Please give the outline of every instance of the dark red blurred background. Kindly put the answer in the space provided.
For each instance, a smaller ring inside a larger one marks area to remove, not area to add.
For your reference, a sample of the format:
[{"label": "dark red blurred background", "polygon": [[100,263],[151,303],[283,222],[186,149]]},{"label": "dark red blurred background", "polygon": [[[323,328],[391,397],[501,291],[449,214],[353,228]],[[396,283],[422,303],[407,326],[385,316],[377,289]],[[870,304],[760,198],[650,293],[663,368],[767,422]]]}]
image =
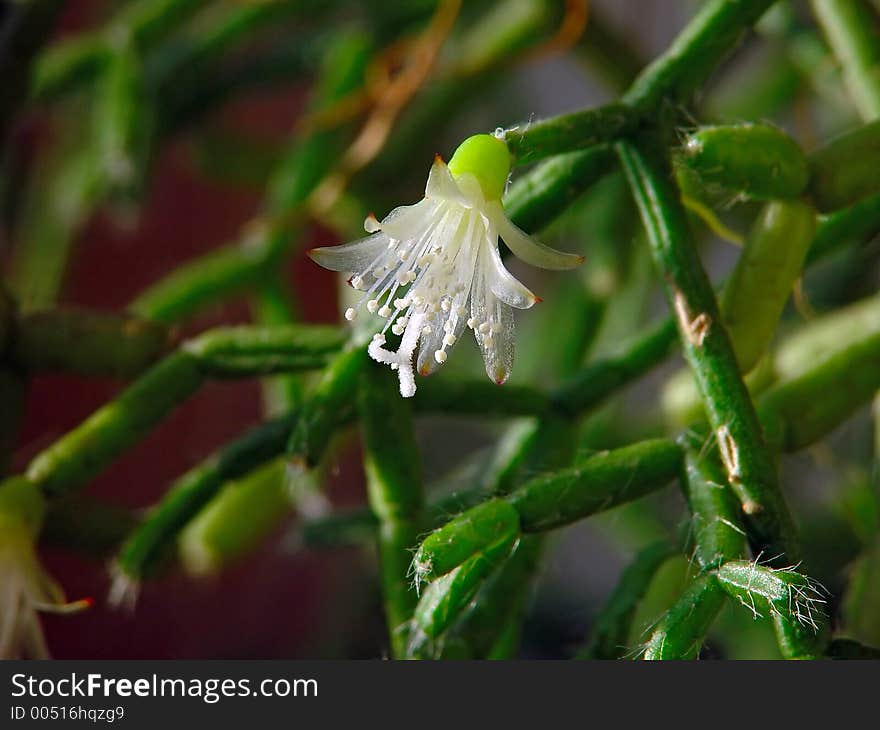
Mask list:
[{"label": "dark red blurred background", "polygon": [[[364,569],[354,552],[306,556],[286,548],[281,534],[264,549],[216,579],[196,580],[176,575],[145,586],[133,613],[108,607],[109,566],[53,549],[45,552],[45,563],[72,599],[90,596],[97,602],[93,609],[75,616],[43,618],[49,646],[55,658],[278,658],[327,654],[357,638],[338,635],[338,627],[359,623],[337,611],[358,611],[358,602],[345,599],[347,585],[355,593],[361,583],[350,575]],[[232,240],[241,226],[256,212],[261,191],[229,188],[205,178],[194,163],[188,138],[173,139],[161,150],[140,217],[132,228],[124,230],[107,215],[97,213],[78,236],[63,292],[63,304],[121,311],[136,294],[180,263]],[[209,384],[146,439],[90,485],[88,493],[137,509],[154,503],[175,477],[260,418],[259,384],[253,381]],[[39,377],[30,384],[26,417],[16,458],[19,466],[118,392],[122,383],[63,377]],[[265,140],[283,140],[300,111],[303,87],[239,99],[221,111],[219,123]],[[299,256],[288,272],[308,321],[338,321],[332,275]],[[70,3],[56,32],[59,37],[103,18],[100,2],[80,0]],[[234,302],[187,324],[194,331],[217,323],[247,321],[247,304]],[[360,500],[360,479],[356,471],[334,480],[333,499],[349,502]],[[47,136],[40,120],[31,120],[30,129],[18,130],[21,145]],[[317,228],[309,234],[315,245],[335,242]]]}]

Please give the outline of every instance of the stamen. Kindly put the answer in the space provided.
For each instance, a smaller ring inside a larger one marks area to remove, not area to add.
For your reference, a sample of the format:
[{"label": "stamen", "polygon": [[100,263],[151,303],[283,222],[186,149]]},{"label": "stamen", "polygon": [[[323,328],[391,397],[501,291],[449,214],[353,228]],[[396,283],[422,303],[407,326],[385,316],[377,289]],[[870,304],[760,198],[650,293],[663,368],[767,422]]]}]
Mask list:
[{"label": "stamen", "polygon": [[347,321],[353,321],[356,319],[357,313],[354,308],[348,307],[345,312],[344,316]]},{"label": "stamen", "polygon": [[366,218],[364,222],[363,226],[366,232],[371,233],[375,233],[381,230],[381,226],[373,213],[370,213]]}]

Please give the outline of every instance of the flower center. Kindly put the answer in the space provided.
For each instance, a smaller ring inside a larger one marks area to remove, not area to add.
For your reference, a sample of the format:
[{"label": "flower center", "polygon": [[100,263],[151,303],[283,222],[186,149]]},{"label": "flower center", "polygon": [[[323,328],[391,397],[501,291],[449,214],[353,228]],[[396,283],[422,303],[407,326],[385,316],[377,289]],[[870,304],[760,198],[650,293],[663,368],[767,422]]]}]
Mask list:
[{"label": "flower center", "polygon": [[487,201],[500,200],[504,192],[511,166],[510,154],[504,141],[492,135],[486,134],[478,134],[468,138],[459,145],[448,164],[449,172],[456,178],[464,174],[471,174],[476,178]]}]

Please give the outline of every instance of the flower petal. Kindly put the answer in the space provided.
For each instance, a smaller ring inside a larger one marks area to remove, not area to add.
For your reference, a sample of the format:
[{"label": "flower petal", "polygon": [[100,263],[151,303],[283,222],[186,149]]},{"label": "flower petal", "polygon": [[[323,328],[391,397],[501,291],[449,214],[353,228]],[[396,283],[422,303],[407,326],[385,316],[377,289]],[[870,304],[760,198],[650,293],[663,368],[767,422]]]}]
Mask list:
[{"label": "flower petal", "polygon": [[580,255],[558,251],[539,242],[527,235],[505,216],[499,205],[492,218],[504,242],[514,255],[526,263],[539,268],[554,270],[571,269],[583,263],[584,257]]},{"label": "flower petal", "polygon": [[488,234],[488,240],[481,244],[485,249],[485,255],[481,257],[481,265],[485,267],[486,280],[493,294],[506,304],[519,309],[528,309],[536,303],[537,297],[505,268],[503,264],[493,236],[494,231],[490,228]]},{"label": "flower petal", "polygon": [[321,266],[332,271],[351,272],[359,273],[365,270],[381,253],[387,249],[390,243],[389,237],[383,233],[377,233],[370,236],[348,243],[337,246],[315,248],[306,252],[310,258]]},{"label": "flower petal", "polygon": [[[440,365],[434,354],[443,348],[443,340],[446,335],[451,334],[458,340],[464,328],[467,318],[466,316],[459,316],[441,311],[430,318],[426,317],[422,326],[423,330],[419,344],[419,351],[417,363],[418,373],[423,376],[429,375],[437,370]],[[451,310],[463,305],[466,300],[466,293],[455,297],[452,304]],[[445,326],[447,321],[452,321],[453,325],[452,330],[446,331]],[[425,325],[431,330],[425,334],[424,330]],[[446,349],[451,349],[448,345]]]},{"label": "flower petal", "polygon": [[424,230],[434,215],[440,212],[442,201],[424,199],[415,204],[407,206],[400,206],[392,210],[380,223],[381,230],[391,238],[400,241],[408,241],[418,237]]},{"label": "flower petal", "polygon": [[485,367],[487,374],[496,384],[500,385],[507,381],[512,371],[515,348],[515,329],[513,312],[511,308],[502,302],[496,299],[494,304],[495,318],[497,329],[493,330],[491,343],[482,346]]},{"label": "flower petal", "polygon": [[19,626],[22,655],[30,659],[45,660],[50,659],[50,655],[43,632],[41,625],[35,611],[31,610],[27,610],[25,614],[21,617]]},{"label": "flower petal", "polygon": [[425,190],[425,196],[429,199],[435,199],[451,201],[461,203],[467,202],[444,161],[437,155],[435,159],[430,171]]},{"label": "flower petal", "polygon": [[485,277],[485,267],[482,267],[475,278],[471,302],[471,314],[474,325],[474,334],[483,358],[487,374],[495,383],[502,384],[507,380],[512,370],[514,355],[514,321],[512,309],[494,295],[488,287]]}]

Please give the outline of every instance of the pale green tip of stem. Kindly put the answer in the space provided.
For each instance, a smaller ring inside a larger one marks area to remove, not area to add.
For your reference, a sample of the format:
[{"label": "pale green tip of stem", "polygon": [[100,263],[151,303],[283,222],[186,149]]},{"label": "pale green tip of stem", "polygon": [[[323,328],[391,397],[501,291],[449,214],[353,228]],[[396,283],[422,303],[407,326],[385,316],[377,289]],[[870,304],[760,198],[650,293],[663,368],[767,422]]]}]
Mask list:
[{"label": "pale green tip of stem", "polygon": [[489,134],[478,134],[468,138],[459,145],[448,164],[449,171],[455,178],[465,174],[471,174],[476,178],[487,200],[500,200],[504,192],[511,167],[511,156],[506,144],[502,139]]}]

